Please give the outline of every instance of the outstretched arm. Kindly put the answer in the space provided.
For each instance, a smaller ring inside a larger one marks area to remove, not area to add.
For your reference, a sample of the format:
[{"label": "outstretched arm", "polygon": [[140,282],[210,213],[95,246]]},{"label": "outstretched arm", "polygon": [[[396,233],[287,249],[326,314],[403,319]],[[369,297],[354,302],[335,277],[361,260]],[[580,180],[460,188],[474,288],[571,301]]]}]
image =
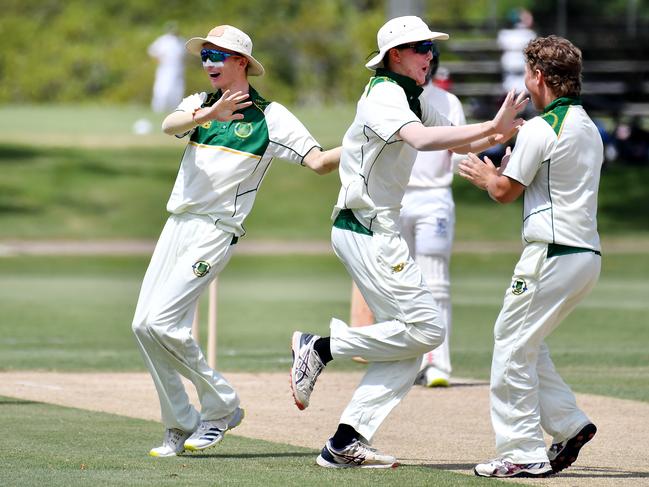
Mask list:
[{"label": "outstretched arm", "polygon": [[399,134],[403,140],[418,150],[437,150],[452,149],[457,152],[466,152],[472,149],[471,143],[482,141],[474,147],[478,149],[484,143],[488,147],[508,138],[513,134],[518,126],[522,125],[524,121],[516,116],[519,111],[523,110],[529,100],[524,98],[523,92],[516,99],[513,90],[507,95],[499,111],[491,121],[460,126],[443,126],[427,127],[420,123],[410,123],[401,128]]},{"label": "outstretched arm", "polygon": [[233,113],[252,105],[251,101],[245,101],[249,95],[239,91],[231,94],[230,90],[226,90],[218,101],[209,107],[199,108],[193,112],[175,111],[168,115],[164,120],[162,124],[162,128],[163,132],[169,135],[174,135],[183,134],[200,125],[212,120],[227,121],[244,119],[244,115],[240,113]]},{"label": "outstretched arm", "polygon": [[323,175],[331,172],[338,168],[343,147],[339,146],[336,148],[324,151],[316,147],[310,150],[304,158],[304,164],[318,174]]}]

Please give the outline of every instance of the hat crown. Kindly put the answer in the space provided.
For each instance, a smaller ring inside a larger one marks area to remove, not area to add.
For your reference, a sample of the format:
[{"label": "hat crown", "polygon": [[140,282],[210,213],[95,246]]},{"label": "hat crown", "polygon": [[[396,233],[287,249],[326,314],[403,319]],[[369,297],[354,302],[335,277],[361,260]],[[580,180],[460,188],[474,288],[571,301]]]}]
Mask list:
[{"label": "hat crown", "polygon": [[377,34],[377,42],[379,49],[381,49],[388,45],[394,46],[395,41],[402,37],[406,37],[410,34],[420,30],[428,31],[429,29],[422,19],[416,16],[402,16],[390,20],[381,27]]},{"label": "hat crown", "polygon": [[252,54],[252,40],[247,34],[233,26],[227,25],[221,25],[213,28],[207,35],[208,38],[220,38],[214,43],[240,53],[250,55]]}]

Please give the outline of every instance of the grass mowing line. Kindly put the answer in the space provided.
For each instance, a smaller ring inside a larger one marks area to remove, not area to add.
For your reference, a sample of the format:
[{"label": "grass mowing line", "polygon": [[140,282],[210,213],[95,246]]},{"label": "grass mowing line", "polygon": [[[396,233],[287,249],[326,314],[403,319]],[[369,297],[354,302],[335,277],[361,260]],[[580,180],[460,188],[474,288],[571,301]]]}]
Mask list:
[{"label": "grass mowing line", "polygon": [[152,422],[34,402],[0,397],[0,427],[3,432],[3,467],[2,484],[8,486],[41,485],[66,487],[112,485],[144,486],[179,485],[218,485],[277,486],[332,485],[346,482],[359,486],[438,485],[442,486],[487,485],[489,481],[425,466],[405,466],[385,471],[350,470],[333,471],[314,466],[316,450],[246,438],[231,434],[216,448],[200,455],[188,455],[167,459],[149,458],[146,453],[161,436],[160,425]]}]

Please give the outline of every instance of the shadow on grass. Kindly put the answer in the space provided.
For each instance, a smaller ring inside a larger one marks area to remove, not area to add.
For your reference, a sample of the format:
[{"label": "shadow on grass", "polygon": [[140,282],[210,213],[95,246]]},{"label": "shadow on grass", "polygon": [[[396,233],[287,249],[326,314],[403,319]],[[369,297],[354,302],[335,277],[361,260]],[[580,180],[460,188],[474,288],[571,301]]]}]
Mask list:
[{"label": "shadow on grass", "polygon": [[[642,478],[649,478],[649,472],[641,472],[604,467],[574,467],[566,471],[549,476],[549,478],[572,478],[576,479],[593,478],[627,479]],[[462,470],[473,471],[475,463],[453,463],[441,464],[402,464],[402,466],[419,466],[436,470],[443,470],[458,471]]]},{"label": "shadow on grass", "polygon": [[210,459],[219,458],[223,459],[230,458],[236,459],[237,458],[243,459],[250,458],[281,458],[304,457],[312,457],[317,455],[319,453],[314,451],[315,452],[294,452],[272,453],[254,453],[228,454],[208,454],[186,455],[182,455],[183,459],[193,460]]},{"label": "shadow on grass", "polygon": [[41,405],[45,404],[45,403],[37,401],[23,400],[17,399],[4,399],[0,398],[0,406],[23,405]]}]

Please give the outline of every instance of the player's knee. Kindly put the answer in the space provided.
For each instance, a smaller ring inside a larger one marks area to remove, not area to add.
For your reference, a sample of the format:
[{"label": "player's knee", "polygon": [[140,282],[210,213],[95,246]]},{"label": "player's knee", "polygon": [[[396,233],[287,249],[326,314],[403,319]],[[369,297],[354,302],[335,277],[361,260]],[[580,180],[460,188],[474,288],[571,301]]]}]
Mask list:
[{"label": "player's knee", "polygon": [[413,334],[416,336],[417,340],[421,345],[420,353],[426,353],[436,348],[443,343],[446,335],[446,329],[437,317],[435,317],[423,322],[417,323],[413,328]]}]

